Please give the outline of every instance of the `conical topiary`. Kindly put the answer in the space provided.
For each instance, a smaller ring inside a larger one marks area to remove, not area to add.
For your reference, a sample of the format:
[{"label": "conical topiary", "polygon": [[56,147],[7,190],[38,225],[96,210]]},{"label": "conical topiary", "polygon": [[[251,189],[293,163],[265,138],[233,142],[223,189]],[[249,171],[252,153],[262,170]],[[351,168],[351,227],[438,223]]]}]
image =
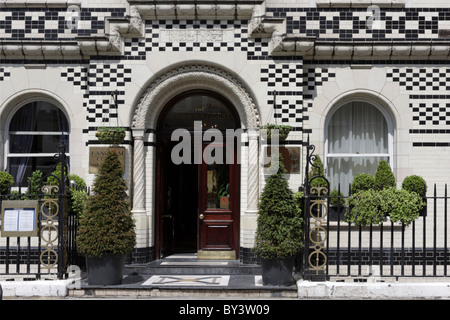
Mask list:
[{"label": "conical topiary", "polygon": [[283,175],[286,171],[284,167],[281,155],[279,155],[279,168],[278,172],[268,177],[258,205],[259,213],[257,220],[257,228],[255,241],[255,245],[253,251],[257,256],[263,259],[267,259],[286,258],[291,257],[299,253],[303,245],[302,232],[302,225],[301,210],[294,198],[294,195]]},{"label": "conical topiary", "polygon": [[395,177],[392,172],[392,171],[387,161],[383,160],[379,162],[375,176],[375,184],[377,189],[380,190],[387,188],[395,187]]},{"label": "conical topiary", "polygon": [[121,165],[117,153],[109,151],[100,167],[95,179],[92,191],[92,195],[89,197],[85,213],[81,216],[77,239],[77,247],[79,252],[84,255],[90,257],[100,257],[106,254],[120,255],[131,253],[135,245],[136,239],[134,228],[134,223],[130,209],[130,204],[128,196],[126,192],[127,188],[123,176]]}]

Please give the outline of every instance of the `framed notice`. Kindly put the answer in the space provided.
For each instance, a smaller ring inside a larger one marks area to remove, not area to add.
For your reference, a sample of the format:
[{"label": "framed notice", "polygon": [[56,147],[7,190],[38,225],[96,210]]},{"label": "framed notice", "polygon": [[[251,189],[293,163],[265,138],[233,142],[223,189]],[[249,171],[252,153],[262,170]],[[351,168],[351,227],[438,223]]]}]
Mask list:
[{"label": "framed notice", "polygon": [[[284,166],[288,174],[300,174],[300,162],[301,156],[300,151],[300,147],[291,147],[279,146],[278,149],[282,155],[284,162]],[[266,171],[269,166],[270,160],[266,158],[271,156],[271,148],[267,147],[264,154],[265,158],[264,160],[266,164],[264,166]]]},{"label": "framed notice", "polygon": [[6,200],[2,202],[1,215],[1,237],[25,237],[38,236],[38,219],[39,205],[37,200]]},{"label": "framed notice", "polygon": [[125,172],[125,148],[123,147],[111,148],[113,147],[90,147],[89,152],[89,173],[92,174],[96,174],[108,151],[114,151],[118,153],[120,164],[121,162],[123,172]]}]

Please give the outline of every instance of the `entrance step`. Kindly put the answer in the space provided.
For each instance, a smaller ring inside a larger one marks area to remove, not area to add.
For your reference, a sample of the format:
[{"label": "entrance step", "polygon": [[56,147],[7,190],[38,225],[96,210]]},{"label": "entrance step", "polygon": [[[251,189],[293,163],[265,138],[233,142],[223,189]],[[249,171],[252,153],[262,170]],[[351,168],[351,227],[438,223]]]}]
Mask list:
[{"label": "entrance step", "polygon": [[180,255],[172,255],[162,259],[154,261],[144,265],[126,265],[126,274],[153,275],[261,275],[261,267],[257,265],[242,264],[239,260],[203,260],[197,259],[196,254],[184,254]]}]

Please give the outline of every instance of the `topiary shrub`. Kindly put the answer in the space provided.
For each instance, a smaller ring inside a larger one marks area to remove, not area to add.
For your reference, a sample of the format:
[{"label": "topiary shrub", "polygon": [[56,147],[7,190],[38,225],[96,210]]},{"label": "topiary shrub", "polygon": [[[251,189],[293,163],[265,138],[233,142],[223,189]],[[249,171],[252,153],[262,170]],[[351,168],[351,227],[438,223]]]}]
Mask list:
[{"label": "topiary shrub", "polygon": [[353,194],[357,193],[361,191],[366,191],[374,188],[375,186],[375,181],[374,177],[368,174],[364,173],[360,173],[355,176],[353,181],[351,185],[351,193]]},{"label": "topiary shrub", "polygon": [[415,192],[421,196],[425,196],[427,191],[427,185],[425,180],[421,177],[417,175],[412,175],[405,178],[402,184],[402,189],[406,190],[410,192]]},{"label": "topiary shrub", "polygon": [[96,133],[96,137],[97,137],[100,143],[106,144],[110,144],[115,145],[120,144],[123,142],[126,135],[126,128],[122,127],[99,127]]},{"label": "topiary shrub", "polygon": [[267,124],[263,126],[262,125],[261,129],[266,129],[261,131],[263,138],[267,140],[269,143],[271,140],[272,136],[275,136],[276,131],[273,131],[274,129],[279,131],[277,133],[279,141],[284,141],[288,138],[287,137],[292,129],[292,127],[288,125]]},{"label": "topiary shrub", "polygon": [[[313,159],[313,164],[314,164],[311,168],[309,172],[308,177],[310,181],[310,187],[327,187],[328,185],[327,181],[323,178],[317,176],[324,176],[324,166],[320,156],[316,155],[314,161]],[[319,177],[312,180],[311,179],[315,177]]]},{"label": "topiary shrub", "polygon": [[366,226],[372,224],[381,224],[385,218],[384,213],[382,205],[383,203],[383,199],[380,192],[376,190],[372,189],[362,190],[358,192],[353,194],[348,198],[348,202],[350,209],[345,216],[347,222],[351,222],[357,226]]},{"label": "topiary shrub", "polygon": [[392,171],[387,161],[383,160],[379,162],[375,176],[375,185],[378,190],[381,190],[387,188],[395,187],[395,177],[392,172]]},{"label": "topiary shrub", "polygon": [[330,196],[330,206],[333,207],[337,207],[344,208],[346,205],[346,201],[344,196],[342,192],[337,192],[339,191],[335,189],[331,191]]},{"label": "topiary shrub", "polygon": [[258,206],[259,214],[257,220],[257,228],[253,252],[262,259],[274,259],[291,257],[299,253],[303,246],[301,209],[299,208],[298,201],[294,200],[294,195],[283,175],[286,171],[284,167],[281,155],[279,155],[279,168],[277,173],[270,176],[266,179],[266,183],[260,198]]},{"label": "topiary shrub", "polygon": [[383,200],[381,208],[385,215],[389,215],[391,222],[399,222],[408,225],[412,222],[419,217],[420,211],[425,205],[425,204],[421,197],[415,192],[410,192],[403,189],[387,188],[380,191],[380,195]]},{"label": "topiary shrub", "polygon": [[294,199],[296,202],[300,210],[300,211],[304,210],[305,206],[305,195],[303,191],[296,191],[298,192],[294,193]]},{"label": "topiary shrub", "polygon": [[348,202],[351,209],[346,215],[346,220],[358,226],[367,226],[371,224],[381,224],[385,217],[389,216],[391,222],[399,222],[408,225],[419,217],[420,210],[426,205],[417,193],[404,190],[399,190],[392,188],[386,188],[380,191],[371,189],[362,191],[352,195],[348,198]]},{"label": "topiary shrub", "polygon": [[127,188],[123,176],[122,168],[117,153],[111,151],[107,153],[103,162],[100,166],[93,185],[92,194],[88,200],[85,212],[80,219],[80,225],[78,230],[77,245],[79,252],[84,255],[90,257],[100,257],[106,254],[122,255],[132,252],[136,242],[135,238],[134,223],[130,209],[130,203],[126,192]]},{"label": "topiary shrub", "polygon": [[4,171],[0,171],[0,191],[1,195],[5,195],[8,194],[9,189],[14,183],[14,178],[8,173]]}]

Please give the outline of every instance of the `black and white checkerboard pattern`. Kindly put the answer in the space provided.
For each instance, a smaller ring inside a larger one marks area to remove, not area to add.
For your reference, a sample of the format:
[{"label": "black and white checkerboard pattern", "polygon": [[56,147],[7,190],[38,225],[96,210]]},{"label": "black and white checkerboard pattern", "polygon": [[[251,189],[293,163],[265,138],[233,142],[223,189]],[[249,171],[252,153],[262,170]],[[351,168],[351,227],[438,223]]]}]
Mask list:
[{"label": "black and white checkerboard pattern", "polygon": [[405,67],[401,68],[390,68],[387,72],[387,79],[399,85],[401,91],[409,94],[410,100],[410,105],[413,115],[413,124],[421,126],[444,126],[450,124],[450,103],[448,103],[447,94],[450,89],[450,68],[442,67]]},{"label": "black and white checkerboard pattern", "polygon": [[10,72],[9,68],[0,67],[0,81],[4,81],[9,79],[10,75]]},{"label": "black and white checkerboard pattern", "polygon": [[76,66],[72,67],[62,68],[61,77],[64,80],[70,82],[75,86],[82,90],[87,90],[88,88],[88,72],[89,68],[86,66]]},{"label": "black and white checkerboard pattern", "polygon": [[0,40],[62,40],[73,39],[77,36],[99,36],[104,35],[105,21],[105,17],[124,17],[125,13],[125,8],[79,8],[78,21],[75,25],[74,12],[66,8],[0,8]]},{"label": "black and white checkerboard pattern", "polygon": [[89,69],[89,73],[88,80],[89,90],[97,90],[112,91],[116,89],[124,88],[126,82],[131,82],[131,68],[125,68],[124,64],[108,63],[91,63]]},{"label": "black and white checkerboard pattern", "polygon": [[387,78],[399,84],[402,89],[411,92],[421,92],[425,91],[429,92],[433,91],[434,92],[438,91],[445,92],[450,89],[450,68],[415,68],[407,67],[405,68],[392,68],[387,73]]},{"label": "black and white checkerboard pattern", "polygon": [[433,99],[433,101],[428,101],[424,99],[420,100],[411,100],[410,107],[413,113],[413,123],[422,126],[446,126],[450,125],[450,104],[447,99],[441,100]]},{"label": "black and white checkerboard pattern", "polygon": [[[439,29],[448,29],[448,22],[450,18],[450,8],[381,8],[372,27],[368,27],[367,20],[370,16],[366,8],[285,8],[267,8],[266,17],[286,18],[286,34],[294,34],[302,36],[314,36],[321,40],[364,40],[393,40],[402,41],[439,39]],[[104,35],[105,17],[125,17],[125,8],[81,8],[77,28],[68,28],[68,22],[73,13],[65,8],[0,8],[0,40],[54,40],[73,39],[77,36],[99,36]],[[247,21],[243,21],[167,20],[147,22],[147,33],[153,34],[147,40],[145,47],[149,46],[153,50],[178,50],[183,51],[208,50],[234,50],[238,47],[247,48],[249,42],[237,40],[233,42],[204,45],[202,44],[191,45],[187,43],[170,43],[164,44],[157,39],[160,28],[195,28],[202,24],[212,28],[227,28],[231,26],[237,31],[235,38],[247,39]]]},{"label": "black and white checkerboard pattern", "polygon": [[317,88],[322,86],[324,82],[327,82],[335,79],[336,73],[334,68],[310,67],[305,67],[305,74],[303,78],[303,89],[305,93],[312,92],[316,90]]},{"label": "black and white checkerboard pattern", "polygon": [[96,63],[92,61],[89,65],[68,67],[61,72],[61,78],[71,83],[76,87],[83,91],[83,106],[88,112],[87,119],[89,123],[100,125],[105,123],[109,123],[111,119],[118,117],[117,112],[112,93],[117,90],[118,94],[117,99],[118,105],[124,102],[124,88],[126,83],[131,81],[131,68],[126,68],[124,64],[115,62],[111,63],[106,63],[102,62]]},{"label": "black and white checkerboard pattern", "polygon": [[291,61],[293,62],[282,61],[265,65],[261,69],[261,82],[266,83],[268,91],[268,99],[267,104],[273,108],[275,120],[279,120],[283,124],[288,124],[294,127],[301,127],[303,107],[302,97],[303,85],[303,66],[302,61]]},{"label": "black and white checkerboard pattern", "polygon": [[[267,16],[279,18],[286,18],[287,34],[297,34],[305,36],[314,36],[321,40],[356,40],[391,40],[404,41],[434,39],[439,39],[439,29],[445,29],[450,19],[450,8],[404,8],[400,9],[382,8],[374,15],[365,8],[267,8]],[[366,23],[370,16],[373,23]]]}]

